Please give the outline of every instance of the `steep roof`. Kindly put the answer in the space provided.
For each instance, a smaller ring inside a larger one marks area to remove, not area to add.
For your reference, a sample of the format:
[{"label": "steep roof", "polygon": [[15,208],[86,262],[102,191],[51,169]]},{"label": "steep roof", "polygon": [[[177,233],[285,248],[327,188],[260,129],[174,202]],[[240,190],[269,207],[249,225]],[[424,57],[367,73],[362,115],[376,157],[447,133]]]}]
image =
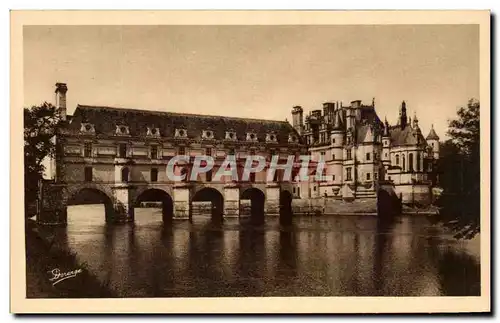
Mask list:
[{"label": "steep roof", "polygon": [[175,129],[185,129],[189,139],[201,139],[203,129],[213,131],[215,139],[225,139],[225,131],[235,131],[238,140],[245,140],[248,132],[255,133],[259,141],[265,141],[267,133],[274,133],[280,143],[288,142],[288,136],[292,133],[299,137],[295,129],[286,121],[280,121],[219,116],[180,113],[120,108],[113,107],[78,105],[72,118],[72,122],[68,126],[68,130],[76,133],[80,131],[81,123],[89,123],[93,124],[97,135],[115,135],[116,125],[127,125],[131,136],[142,136],[146,134],[148,127],[159,128],[161,137],[174,137]]},{"label": "steep roof", "polygon": [[403,130],[400,125],[398,125],[389,128],[390,137],[392,146],[418,145],[426,145],[425,139],[419,130],[413,128],[408,124]]},{"label": "steep roof", "polygon": [[432,124],[431,129],[427,137],[425,138],[428,140],[439,140],[439,137],[435,131],[433,127],[433,126]]}]

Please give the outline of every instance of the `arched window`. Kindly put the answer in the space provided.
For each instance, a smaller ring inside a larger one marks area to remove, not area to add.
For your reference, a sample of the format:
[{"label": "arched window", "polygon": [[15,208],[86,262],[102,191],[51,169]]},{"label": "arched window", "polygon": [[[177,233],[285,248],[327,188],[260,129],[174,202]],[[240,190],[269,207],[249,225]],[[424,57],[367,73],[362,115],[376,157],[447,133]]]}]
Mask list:
[{"label": "arched window", "polygon": [[406,167],[406,163],[405,156],[403,153],[402,158],[402,171],[405,171],[406,169],[405,165]]},{"label": "arched window", "polygon": [[412,172],[414,171],[413,166],[413,153],[409,153],[409,171]]},{"label": "arched window", "polygon": [[399,155],[400,154],[396,154],[395,158],[396,162],[396,165],[399,165],[400,164]]},{"label": "arched window", "polygon": [[121,173],[121,181],[124,182],[128,182],[129,180],[129,169],[127,167],[123,167],[125,168],[122,168]]},{"label": "arched window", "polygon": [[416,171],[420,171],[421,169],[421,156],[420,152],[417,152],[416,157]]}]

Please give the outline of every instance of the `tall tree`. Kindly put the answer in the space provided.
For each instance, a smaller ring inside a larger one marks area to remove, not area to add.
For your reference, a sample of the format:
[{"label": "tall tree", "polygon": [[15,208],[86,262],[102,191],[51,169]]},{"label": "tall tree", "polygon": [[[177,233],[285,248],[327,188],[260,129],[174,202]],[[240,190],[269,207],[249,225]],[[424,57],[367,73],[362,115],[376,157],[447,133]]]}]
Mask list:
[{"label": "tall tree", "polygon": [[25,204],[27,216],[31,216],[29,209],[33,207],[37,197],[39,179],[42,179],[45,168],[43,162],[46,157],[53,157],[55,150],[55,144],[53,140],[60,119],[55,107],[49,103],[45,102],[40,105],[29,108],[24,108],[24,160],[25,182]]},{"label": "tall tree", "polygon": [[457,112],[457,118],[449,122],[448,134],[451,139],[442,144],[441,157],[439,163],[440,183],[444,190],[442,195],[438,202],[440,209],[439,219],[454,231],[457,238],[471,238],[480,232],[480,117],[480,103],[476,100],[470,99],[466,107],[461,107]]}]

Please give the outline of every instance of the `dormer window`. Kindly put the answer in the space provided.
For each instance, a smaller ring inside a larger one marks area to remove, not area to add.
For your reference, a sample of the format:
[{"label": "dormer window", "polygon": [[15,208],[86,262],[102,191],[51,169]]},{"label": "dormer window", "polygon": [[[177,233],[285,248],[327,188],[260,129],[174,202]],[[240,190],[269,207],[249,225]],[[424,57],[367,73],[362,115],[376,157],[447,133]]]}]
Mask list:
[{"label": "dormer window", "polygon": [[93,124],[87,123],[83,123],[82,122],[80,131],[83,133],[95,133],[95,129]]},{"label": "dormer window", "polygon": [[295,143],[299,140],[298,139],[296,135],[294,134],[290,134],[288,140],[288,142]]},{"label": "dormer window", "polygon": [[175,132],[175,137],[178,138],[187,138],[187,131],[184,129],[176,129]]},{"label": "dormer window", "polygon": [[203,130],[202,134],[202,138],[205,139],[214,139],[214,132],[211,130]]},{"label": "dormer window", "polygon": [[129,135],[129,127],[124,125],[116,125],[116,134],[119,135]]},{"label": "dormer window", "polygon": [[246,140],[248,141],[252,141],[256,142],[257,140],[257,135],[254,133],[247,133]]},{"label": "dormer window", "polygon": [[228,140],[236,140],[237,138],[236,133],[232,131],[226,131],[225,139]]},{"label": "dormer window", "polygon": [[153,127],[148,127],[147,130],[147,136],[160,137],[160,133],[159,128]]},{"label": "dormer window", "polygon": [[271,142],[275,143],[277,142],[277,138],[276,134],[272,133],[268,133],[266,136],[266,142]]}]

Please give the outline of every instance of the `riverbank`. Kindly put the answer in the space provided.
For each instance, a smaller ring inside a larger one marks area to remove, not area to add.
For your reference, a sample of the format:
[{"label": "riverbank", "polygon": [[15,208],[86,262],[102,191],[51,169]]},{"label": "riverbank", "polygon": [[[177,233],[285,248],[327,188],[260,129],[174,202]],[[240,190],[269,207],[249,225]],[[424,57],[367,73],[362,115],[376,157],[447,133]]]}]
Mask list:
[{"label": "riverbank", "polygon": [[87,269],[84,263],[79,263],[75,255],[66,250],[60,250],[53,246],[50,237],[44,233],[46,229],[41,229],[31,220],[26,220],[27,222],[25,233],[26,239],[26,294],[27,298],[106,298],[113,297],[113,294],[107,286],[103,284],[92,274]]}]

